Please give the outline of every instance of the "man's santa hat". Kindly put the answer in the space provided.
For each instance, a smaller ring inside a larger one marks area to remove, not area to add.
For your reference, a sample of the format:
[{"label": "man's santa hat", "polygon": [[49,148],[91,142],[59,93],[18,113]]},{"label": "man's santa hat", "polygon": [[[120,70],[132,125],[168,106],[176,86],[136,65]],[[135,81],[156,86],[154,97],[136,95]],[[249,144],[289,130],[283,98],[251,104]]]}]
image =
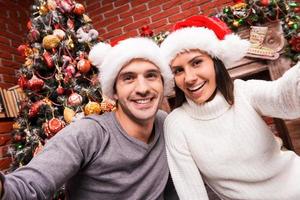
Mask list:
[{"label": "man's santa hat", "polygon": [[217,18],[208,17],[203,15],[197,15],[189,18],[182,22],[177,23],[174,27],[174,31],[162,42],[161,47],[162,51],[166,58],[168,63],[170,64],[177,54],[190,50],[198,49],[207,53],[213,57],[217,57],[224,63],[226,67],[229,67],[237,61],[245,56],[250,45],[249,41],[241,39],[240,37],[232,33],[224,22]]},{"label": "man's santa hat", "polygon": [[161,52],[161,50],[155,42],[147,38],[138,37],[134,38],[131,38],[120,41],[114,46],[104,43],[99,43],[92,48],[89,54],[89,59],[93,65],[97,66],[100,72],[99,77],[101,84],[103,94],[109,98],[113,99],[114,91],[114,85],[117,77],[121,69],[126,65],[133,59],[143,59],[149,61],[157,66],[160,70],[163,78],[164,84],[164,95],[167,96],[171,94],[174,85],[173,81],[173,77],[170,69]]}]

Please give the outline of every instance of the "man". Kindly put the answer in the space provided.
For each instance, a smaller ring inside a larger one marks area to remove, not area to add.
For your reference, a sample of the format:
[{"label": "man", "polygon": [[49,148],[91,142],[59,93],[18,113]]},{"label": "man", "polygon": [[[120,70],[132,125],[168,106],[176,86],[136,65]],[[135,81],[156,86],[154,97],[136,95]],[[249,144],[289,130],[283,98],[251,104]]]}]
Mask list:
[{"label": "man", "polygon": [[[95,65],[100,66],[100,78],[103,94],[117,101],[117,111],[99,116],[94,115],[88,116],[69,125],[49,141],[42,152],[37,156],[26,166],[21,168],[10,174],[1,176],[3,199],[49,199],[54,192],[66,182],[66,192],[69,199],[93,200],[104,199],[134,199],[149,200],[164,199],[164,190],[168,180],[169,172],[166,159],[163,132],[163,123],[166,113],[161,111],[157,112],[164,96],[170,93],[172,86],[172,76],[168,65],[161,59],[159,47],[149,39],[143,38],[132,38],[120,42],[115,46],[102,48],[103,44],[95,46],[90,53],[90,59]],[[104,58],[100,56],[101,48],[107,54]]]}]

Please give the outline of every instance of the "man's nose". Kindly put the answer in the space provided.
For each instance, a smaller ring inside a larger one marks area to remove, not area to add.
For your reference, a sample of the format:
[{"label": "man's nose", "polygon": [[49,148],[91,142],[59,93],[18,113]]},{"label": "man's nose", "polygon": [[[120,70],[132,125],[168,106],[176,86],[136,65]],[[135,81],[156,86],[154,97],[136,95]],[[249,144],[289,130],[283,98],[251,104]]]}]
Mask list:
[{"label": "man's nose", "polygon": [[136,92],[141,95],[143,95],[147,94],[150,90],[150,86],[147,80],[143,77],[139,77],[137,80],[136,88]]}]

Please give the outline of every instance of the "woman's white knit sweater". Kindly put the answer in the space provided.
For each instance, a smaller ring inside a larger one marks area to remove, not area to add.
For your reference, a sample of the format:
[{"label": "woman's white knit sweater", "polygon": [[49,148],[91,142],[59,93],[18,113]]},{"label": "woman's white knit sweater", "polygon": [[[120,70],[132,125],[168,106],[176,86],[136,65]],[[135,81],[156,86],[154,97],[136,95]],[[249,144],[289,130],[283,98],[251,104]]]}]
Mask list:
[{"label": "woman's white knit sweater", "polygon": [[298,64],[285,73],[283,77],[275,81],[252,80],[248,81],[236,80],[234,84],[235,103],[231,107],[219,92],[212,101],[198,105],[189,100],[170,114],[165,121],[165,135],[167,148],[168,162],[173,180],[180,199],[185,200],[203,200],[208,199],[203,182],[206,182],[223,200],[300,200],[300,157],[291,151],[281,151],[280,146],[276,141],[272,133],[261,117],[261,115],[289,119],[300,117],[300,64]]}]

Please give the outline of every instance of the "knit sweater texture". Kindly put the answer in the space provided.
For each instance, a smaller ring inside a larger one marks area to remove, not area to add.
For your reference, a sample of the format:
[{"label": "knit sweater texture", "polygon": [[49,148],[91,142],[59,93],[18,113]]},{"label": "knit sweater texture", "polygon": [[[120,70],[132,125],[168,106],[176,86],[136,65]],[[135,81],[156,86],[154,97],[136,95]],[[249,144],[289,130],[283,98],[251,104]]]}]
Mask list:
[{"label": "knit sweater texture", "polygon": [[167,181],[169,173],[165,151],[165,146],[163,134],[163,122],[166,116],[165,112],[159,111],[156,117],[154,127],[155,134],[151,143],[147,144],[139,140],[128,135],[120,125],[115,117],[115,113],[109,113],[99,116],[89,116],[69,125],[51,139],[46,145],[43,151],[37,156],[33,158],[29,164],[8,175],[1,175],[2,182],[4,186],[3,200],[19,200],[26,199],[31,200],[36,199],[40,200],[49,199],[56,190],[65,183],[68,199],[75,200],[123,200],[127,199],[142,200],[160,200],[164,199],[163,194]]},{"label": "knit sweater texture", "polygon": [[222,200],[300,200],[300,157],[291,151],[282,151],[272,132],[260,116],[267,116],[288,119],[300,118],[300,63],[290,69],[279,79],[275,81],[252,80],[246,81],[234,80],[234,103],[231,107],[219,91],[213,100],[200,105],[196,104],[189,99],[181,106],[168,115],[164,125],[168,162],[176,190],[181,200],[204,200],[208,199],[204,185],[205,181],[218,195]]}]

